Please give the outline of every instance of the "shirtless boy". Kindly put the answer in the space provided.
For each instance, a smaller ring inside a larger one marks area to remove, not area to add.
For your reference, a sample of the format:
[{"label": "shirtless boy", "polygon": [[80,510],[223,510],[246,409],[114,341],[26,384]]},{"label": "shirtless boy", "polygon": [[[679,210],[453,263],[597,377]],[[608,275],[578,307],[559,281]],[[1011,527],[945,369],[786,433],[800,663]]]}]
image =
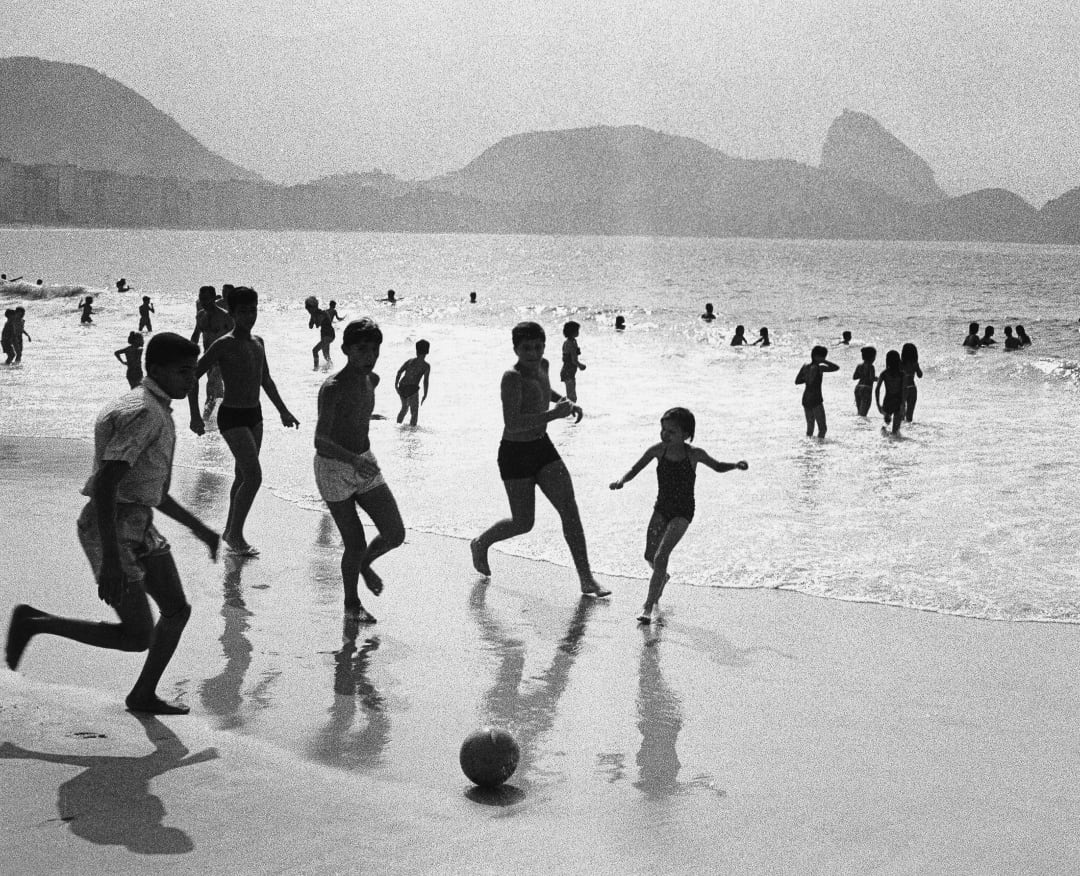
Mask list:
[{"label": "shirtless boy", "polygon": [[[175,437],[170,400],[184,398],[194,382],[198,347],[179,335],[161,332],[148,343],[146,355],[147,378],[101,411],[96,420],[93,471],[82,492],[90,499],[78,518],[78,536],[97,580],[99,597],[116,611],[120,623],[107,623],[54,616],[25,604],[14,608],[6,644],[6,664],[15,670],[32,636],[46,633],[97,647],[125,651],[148,651],[143,669],[125,701],[129,711],[159,714],[185,714],[189,708],[160,700],[156,688],[177,646],[191,612],[167,541],[152,524],[154,508],[187,527],[207,548],[215,560],[220,537],[168,494]],[[161,616],[155,625],[147,596],[156,602]]]},{"label": "shirtless boy", "polygon": [[[366,587],[378,597],[384,584],[371,567],[373,560],[404,543],[405,532],[396,501],[381,473],[370,447],[369,427],[379,375],[372,373],[380,351],[382,332],[372,319],[364,318],[349,322],[343,333],[342,350],[349,361],[342,370],[326,379],[319,390],[314,463],[316,483],[342,536],[344,547],[341,563],[345,614],[363,623],[375,623],[376,619],[362,606],[358,592],[358,579],[363,576]],[[356,506],[367,512],[379,533],[367,544]]]},{"label": "shirtless boy", "polygon": [[[430,364],[426,362],[426,356],[430,350],[430,343],[426,340],[422,339],[416,342],[416,357],[408,359],[399,369],[395,378],[395,387],[401,399],[402,405],[397,418],[397,423],[402,423],[406,412],[410,412],[410,426],[417,426],[419,405],[427,398],[429,388]],[[421,382],[423,386],[423,398],[420,397]]]},{"label": "shirtless boy", "polygon": [[244,533],[245,522],[261,484],[262,474],[259,460],[263,431],[260,391],[264,390],[278,411],[284,427],[299,427],[299,422],[285,406],[270,375],[262,338],[250,334],[258,315],[258,294],[250,287],[235,287],[227,301],[234,328],[215,341],[198,361],[195,382],[188,396],[191,419],[190,429],[198,435],[205,434],[205,425],[198,405],[198,379],[215,365],[219,365],[224,386],[224,397],[218,412],[218,427],[235,459],[235,478],[230,493],[230,505],[223,539],[230,551],[244,557],[256,557],[260,551],[247,542]]},{"label": "shirtless boy", "polygon": [[805,385],[802,401],[807,427],[807,437],[813,437],[816,424],[819,440],[824,439],[827,429],[827,425],[822,392],[822,377],[824,372],[836,372],[840,367],[826,359],[828,352],[826,347],[819,345],[812,349],[810,362],[802,366],[795,379],[796,385]]},{"label": "shirtless boy", "polygon": [[512,329],[512,343],[518,362],[502,376],[501,389],[504,429],[498,455],[498,465],[510,505],[511,517],[498,521],[470,543],[474,567],[481,575],[490,576],[487,554],[491,544],[531,531],[534,523],[535,491],[538,486],[560,515],[564,534],[578,574],[582,595],[606,597],[611,593],[594,580],[589,565],[586,542],[569,472],[547,434],[547,423],[573,415],[578,423],[582,416],[582,409],[568,399],[555,393],[551,387],[548,362],[543,356],[547,339],[543,328],[535,322],[521,322]]},{"label": "shirtless boy", "polygon": [[[204,353],[219,338],[232,329],[233,323],[231,316],[218,302],[216,291],[212,285],[205,285],[200,288],[198,296],[198,308],[195,327],[190,340],[195,343],[202,337]],[[224,391],[219,365],[214,365],[207,374],[207,399],[203,414],[204,420],[209,418],[215,405],[223,397]]]}]

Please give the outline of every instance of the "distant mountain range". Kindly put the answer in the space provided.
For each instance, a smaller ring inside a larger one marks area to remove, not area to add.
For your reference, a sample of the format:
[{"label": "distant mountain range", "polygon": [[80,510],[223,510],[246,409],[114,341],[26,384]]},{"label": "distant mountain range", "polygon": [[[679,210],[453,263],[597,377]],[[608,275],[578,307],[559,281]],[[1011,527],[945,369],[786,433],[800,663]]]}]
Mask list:
[{"label": "distant mountain range", "polygon": [[277,186],[211,152],[134,91],[87,67],[28,58],[0,58],[0,222],[185,227],[279,227],[361,230],[1036,241],[1080,243],[1080,187],[1036,209],[1014,193],[992,188],[950,198],[937,186],[929,164],[866,114],[844,111],[828,129],[819,167],[793,161],[737,159],[691,138],[668,135],[638,126],[598,127],[519,134],[498,142],[460,170],[427,180],[408,181],[378,172],[336,175],[297,186]]}]

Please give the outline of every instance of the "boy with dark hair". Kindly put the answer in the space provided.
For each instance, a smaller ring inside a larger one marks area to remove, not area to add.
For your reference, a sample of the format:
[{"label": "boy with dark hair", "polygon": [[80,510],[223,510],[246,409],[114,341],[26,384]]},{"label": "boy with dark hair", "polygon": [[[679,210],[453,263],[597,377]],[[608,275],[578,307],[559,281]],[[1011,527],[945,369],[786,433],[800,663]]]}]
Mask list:
[{"label": "boy with dark hair", "polygon": [[205,434],[205,425],[198,406],[198,379],[215,365],[219,365],[224,386],[224,397],[218,412],[218,427],[236,461],[234,482],[230,492],[230,504],[226,527],[222,537],[231,552],[243,557],[256,557],[260,551],[247,542],[244,533],[244,525],[262,480],[259,456],[263,434],[263,423],[259,391],[264,390],[277,409],[284,427],[299,427],[299,422],[285,406],[270,375],[262,338],[250,334],[258,316],[258,296],[254,289],[247,287],[234,287],[227,301],[234,327],[216,340],[198,361],[195,380],[188,397],[191,418],[190,429],[198,435]]},{"label": "boy with dark hair", "polygon": [[802,366],[795,379],[795,385],[805,385],[802,401],[807,427],[807,437],[813,437],[815,425],[817,426],[819,440],[823,440],[827,430],[827,426],[822,393],[822,375],[826,372],[833,372],[839,370],[839,366],[827,360],[828,349],[818,344],[812,349],[810,362]]},{"label": "boy with dark hair", "polygon": [[142,303],[138,309],[140,317],[138,327],[138,331],[145,331],[153,332],[150,314],[156,312],[149,296],[143,296]]},{"label": "boy with dark hair", "polygon": [[[405,532],[396,501],[381,473],[370,447],[369,426],[374,404],[374,391],[380,380],[373,370],[377,361],[382,340],[381,330],[373,320],[364,318],[349,322],[343,333],[342,349],[348,361],[342,370],[326,379],[319,390],[314,463],[316,484],[341,534],[344,546],[341,564],[346,615],[364,623],[375,623],[376,619],[362,606],[358,592],[358,581],[362,576],[368,589],[378,597],[384,584],[371,567],[373,560],[404,543]],[[357,505],[367,513],[379,531],[368,545],[357,511]]]},{"label": "boy with dark hair", "polygon": [[[189,528],[206,546],[215,561],[220,537],[168,494],[175,438],[170,401],[185,397],[194,381],[198,348],[180,335],[163,333],[152,338],[146,350],[146,376],[140,384],[103,409],[95,421],[94,469],[82,492],[90,499],[78,519],[78,535],[98,583],[98,596],[117,612],[120,623],[93,622],[54,616],[27,605],[17,605],[12,615],[6,646],[6,662],[14,670],[32,636],[47,633],[98,647],[127,651],[148,651],[144,668],[124,701],[130,711],[157,714],[185,714],[189,708],[161,701],[155,689],[174,652],[191,612],[168,543],[153,525],[153,508]],[[147,595],[158,605],[160,619],[154,623]]]},{"label": "boy with dark hair", "polygon": [[547,338],[543,328],[535,322],[521,322],[513,328],[511,336],[517,363],[503,374],[501,388],[504,428],[498,455],[498,465],[510,505],[511,517],[498,521],[470,543],[474,567],[481,575],[491,575],[486,553],[492,544],[531,531],[534,521],[535,493],[537,485],[559,513],[563,530],[579,578],[582,595],[606,597],[611,593],[593,579],[588,559],[586,542],[569,472],[547,434],[547,425],[551,420],[574,416],[579,423],[583,414],[580,407],[551,388],[548,362],[543,356]]},{"label": "boy with dark hair", "polygon": [[[205,285],[200,288],[198,295],[198,307],[196,317],[196,325],[191,336],[191,341],[197,343],[202,336],[204,353],[220,337],[232,329],[233,325],[232,319],[227,310],[220,305],[215,288],[211,285]],[[209,418],[215,405],[225,394],[219,365],[213,365],[207,373],[207,398],[203,413],[204,420]]]},{"label": "boy with dark hair", "polygon": [[[402,423],[406,412],[410,412],[410,426],[417,426],[419,404],[426,400],[429,388],[430,364],[426,362],[426,356],[430,350],[430,343],[422,338],[415,343],[416,357],[408,359],[398,370],[395,380],[395,387],[401,399],[402,405],[397,418],[397,423]],[[423,398],[419,396],[421,381],[423,385]]]}]

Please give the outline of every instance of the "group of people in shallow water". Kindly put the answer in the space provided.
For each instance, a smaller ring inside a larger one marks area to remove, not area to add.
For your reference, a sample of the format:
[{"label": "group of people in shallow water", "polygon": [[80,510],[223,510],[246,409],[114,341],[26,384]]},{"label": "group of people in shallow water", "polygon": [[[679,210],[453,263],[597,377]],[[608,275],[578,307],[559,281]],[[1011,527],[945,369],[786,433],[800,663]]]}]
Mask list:
[{"label": "group of people in shallow water", "polygon": [[[994,326],[987,325],[984,330],[982,336],[979,335],[980,327],[979,322],[970,322],[968,333],[961,345],[971,350],[994,345],[998,343],[994,336],[995,330]],[[1032,343],[1023,325],[1017,325],[1015,329],[1007,324],[1004,328],[1005,341],[1003,346],[1006,351],[1011,351],[1019,349]]]},{"label": "group of people in shallow water", "polygon": [[[6,644],[6,664],[15,670],[33,636],[49,634],[104,648],[148,652],[142,669],[125,702],[133,712],[185,714],[187,706],[161,701],[156,689],[191,613],[168,543],[152,522],[154,509],[186,526],[216,559],[221,546],[244,561],[260,554],[246,539],[245,523],[263,478],[259,458],[263,438],[262,393],[274,404],[284,428],[301,425],[284,403],[271,376],[264,341],[251,332],[258,318],[258,295],[252,287],[231,286],[220,300],[213,286],[201,287],[195,329],[190,338],[171,332],[155,334],[146,346],[146,376],[96,416],[93,470],[82,491],[88,500],[78,519],[78,537],[97,581],[99,597],[117,612],[119,623],[100,623],[56,616],[25,604],[12,612]],[[340,342],[346,365],[324,380],[318,391],[313,463],[315,483],[342,537],[341,569],[345,614],[361,623],[377,622],[360,600],[359,581],[375,597],[384,589],[372,563],[404,542],[405,529],[396,501],[371,449],[369,434],[379,377],[374,371],[384,337],[376,321],[367,317],[347,322]],[[544,328],[532,321],[516,324],[509,334],[514,360],[500,378],[503,428],[496,461],[511,512],[470,541],[471,562],[480,575],[490,576],[489,550],[494,544],[527,532],[534,526],[537,487],[557,511],[584,598],[605,598],[611,592],[594,579],[570,473],[546,432],[549,423],[560,418],[583,419],[576,397],[576,373],[585,368],[578,343],[581,325],[571,320],[564,325],[560,376],[567,390],[563,395],[551,386]],[[610,488],[618,491],[655,461],[658,492],[646,530],[645,559],[652,569],[639,623],[659,621],[659,604],[669,577],[667,563],[694,518],[696,473],[701,464],[719,473],[748,470],[747,461],[721,462],[693,443],[697,424],[691,410],[675,406],[659,415],[659,437]],[[235,461],[227,518],[220,535],[168,494],[175,437],[171,401],[187,398],[192,432],[203,436],[213,403],[218,401],[217,426]],[[900,353],[890,349],[882,375],[874,372],[875,349],[866,346],[854,375],[859,413],[868,412],[871,393],[895,432],[901,419],[911,420],[917,396],[914,379],[922,374],[915,345],[906,343]],[[821,376],[839,369],[817,345],[795,378],[803,392],[808,435],[826,433]],[[423,339],[397,373],[394,384],[403,401],[399,424],[420,392],[427,398],[430,344]],[[321,339],[312,352],[316,368],[322,353],[328,365],[336,305],[324,310],[311,298],[303,303]],[[368,542],[358,511],[370,517],[377,534]],[[208,409],[199,411],[199,381],[206,376]],[[155,624],[148,598],[158,605],[159,617]]]}]

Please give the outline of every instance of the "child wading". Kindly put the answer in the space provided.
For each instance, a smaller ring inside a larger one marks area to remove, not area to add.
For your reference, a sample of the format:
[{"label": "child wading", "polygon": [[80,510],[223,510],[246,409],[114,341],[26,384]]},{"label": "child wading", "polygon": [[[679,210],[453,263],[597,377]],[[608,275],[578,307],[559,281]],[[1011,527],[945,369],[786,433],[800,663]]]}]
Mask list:
[{"label": "child wading", "polygon": [[854,391],[855,401],[858,415],[864,417],[868,414],[873,398],[873,391],[876,374],[874,363],[876,359],[876,349],[872,346],[863,346],[861,350],[862,362],[855,368],[852,379],[858,381]]},{"label": "child wading", "polygon": [[[343,331],[342,350],[349,361],[342,370],[326,379],[319,390],[314,463],[316,483],[342,536],[344,551],[341,562],[345,613],[365,624],[377,621],[362,605],[358,593],[358,580],[362,576],[367,587],[376,597],[382,592],[383,582],[371,568],[373,560],[404,543],[405,532],[396,501],[385,481],[370,447],[369,426],[374,404],[374,393],[380,377],[372,372],[379,355],[382,338],[381,330],[373,320],[366,318],[350,322]],[[357,505],[367,513],[379,531],[368,545],[357,511]]]},{"label": "child wading", "polygon": [[[892,424],[892,432],[895,436],[899,433],[904,414],[905,373],[902,366],[901,354],[895,350],[889,350],[886,355],[886,367],[878,378],[874,393],[875,401],[879,412],[883,415],[885,424]],[[885,399],[881,400],[881,389],[884,384],[885,390]]]},{"label": "child wading", "polygon": [[[425,359],[430,350],[430,343],[426,340],[422,339],[417,341],[415,346],[416,356],[407,360],[400,367],[395,377],[395,388],[401,400],[401,408],[396,420],[399,424],[403,422],[406,413],[410,413],[410,426],[417,426],[419,406],[428,396],[431,366]],[[423,386],[423,397],[420,396],[421,382]]]},{"label": "child wading", "polygon": [[143,378],[142,358],[143,354],[143,338],[140,332],[134,331],[129,333],[127,346],[114,351],[114,355],[120,362],[126,366],[126,377],[130,388],[137,387]]},{"label": "child wading", "polygon": [[[17,668],[27,644],[34,635],[50,634],[97,647],[125,651],[148,651],[143,668],[125,701],[129,711],[159,714],[184,714],[188,707],[164,702],[157,696],[156,687],[175,650],[191,612],[167,541],[153,525],[154,508],[185,526],[206,545],[212,558],[216,559],[220,537],[168,494],[175,437],[170,401],[184,398],[194,382],[198,347],[179,335],[161,332],[148,343],[146,355],[147,376],[139,387],[132,389],[102,410],[94,424],[94,461],[92,474],[81,492],[90,499],[78,518],[78,537],[97,581],[99,598],[114,609],[120,620],[118,624],[58,617],[23,604],[13,611],[6,646],[6,662],[11,669]],[[147,595],[157,604],[161,616],[155,625]]]},{"label": "child wading", "polygon": [[645,558],[653,570],[645,603],[638,621],[646,624],[651,622],[668,579],[668,561],[673,550],[683,537],[695,513],[694,491],[697,464],[703,464],[716,471],[747,470],[748,462],[729,463],[716,461],[705,451],[688,443],[694,436],[696,424],[693,412],[679,407],[665,411],[660,420],[660,442],[650,447],[625,475],[609,485],[612,490],[620,489],[644,469],[653,458],[657,461],[658,495],[646,534]]},{"label": "child wading", "polygon": [[816,423],[819,439],[824,439],[827,429],[827,425],[822,392],[822,377],[824,372],[834,372],[839,370],[839,366],[827,360],[828,351],[826,347],[819,345],[812,349],[810,362],[802,366],[795,379],[795,385],[805,385],[802,401],[806,421],[807,437],[812,437]]},{"label": "child wading", "polygon": [[511,337],[517,363],[502,376],[501,393],[504,427],[498,454],[498,465],[510,505],[511,517],[497,522],[470,543],[474,567],[481,575],[491,575],[487,555],[491,544],[531,531],[534,523],[535,493],[537,485],[560,515],[564,535],[579,577],[582,594],[595,597],[609,596],[611,592],[595,582],[589,565],[586,542],[569,472],[547,434],[547,423],[573,415],[579,422],[583,412],[571,400],[556,393],[551,388],[548,362],[543,356],[547,339],[543,328],[535,322],[521,322],[513,328]]}]

